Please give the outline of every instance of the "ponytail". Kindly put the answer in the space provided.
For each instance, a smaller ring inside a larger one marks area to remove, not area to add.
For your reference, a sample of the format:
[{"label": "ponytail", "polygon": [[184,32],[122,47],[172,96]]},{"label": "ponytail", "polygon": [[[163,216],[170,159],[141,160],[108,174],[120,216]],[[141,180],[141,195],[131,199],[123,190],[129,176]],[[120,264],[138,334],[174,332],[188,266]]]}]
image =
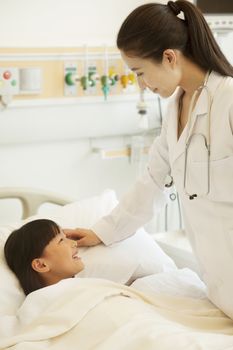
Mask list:
[{"label": "ponytail", "polygon": [[188,37],[189,39],[186,46],[186,52],[183,53],[198,65],[206,70],[211,70],[215,71],[224,76],[233,76],[233,67],[227,60],[216,41],[204,17],[199,9],[188,1],[182,0],[177,0],[175,3],[178,7],[184,14],[185,20],[187,24]]},{"label": "ponytail", "polygon": [[224,55],[218,45],[201,11],[187,0],[178,0],[174,2],[169,0],[167,5],[155,3],[151,3],[140,6],[130,13],[123,23],[119,31],[117,38],[117,45],[119,49],[130,55],[151,59],[157,62],[161,62],[164,50],[169,49],[176,49],[181,51],[183,55],[206,71],[212,70],[224,76],[233,76],[233,68]]}]

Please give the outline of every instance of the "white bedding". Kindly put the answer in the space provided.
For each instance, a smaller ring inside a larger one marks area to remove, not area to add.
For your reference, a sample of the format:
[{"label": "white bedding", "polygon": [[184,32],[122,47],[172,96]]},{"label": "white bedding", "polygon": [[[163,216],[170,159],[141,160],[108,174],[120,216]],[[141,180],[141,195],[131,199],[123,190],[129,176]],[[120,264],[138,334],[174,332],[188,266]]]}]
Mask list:
[{"label": "white bedding", "polygon": [[[86,251],[86,273],[83,277],[103,277],[119,282],[131,280],[133,289],[110,281],[90,278],[79,278],[64,280],[57,284],[32,293],[24,301],[24,295],[15,276],[7,267],[3,257],[3,248],[6,238],[12,230],[18,227],[19,223],[0,228],[0,274],[1,278],[0,309],[0,349],[23,350],[131,350],[233,350],[233,322],[207,300],[205,287],[196,274],[188,269],[178,270],[173,263],[146,233],[141,231],[129,239],[108,247],[98,246]],[[100,217],[106,214],[116,203],[115,195],[111,190],[97,197],[70,204],[62,208],[56,220],[64,227],[89,227]]]},{"label": "white bedding", "polygon": [[204,283],[203,283],[195,272],[187,268],[182,269],[177,269],[155,274],[141,278],[135,280],[130,286],[134,288],[143,292],[148,295],[152,294],[159,294],[171,296],[185,297],[196,298],[200,299],[207,298],[207,289]]},{"label": "white bedding", "polygon": [[109,281],[97,279],[74,278],[61,281],[55,285],[47,287],[32,293],[27,297],[15,316],[2,316],[0,322],[0,349],[23,350],[42,350],[46,349],[59,350],[92,350],[166,350],[181,350],[185,349],[192,350],[216,350],[233,349],[233,322],[206,299],[197,299],[174,296],[167,296],[155,293],[149,297],[134,289]]}]

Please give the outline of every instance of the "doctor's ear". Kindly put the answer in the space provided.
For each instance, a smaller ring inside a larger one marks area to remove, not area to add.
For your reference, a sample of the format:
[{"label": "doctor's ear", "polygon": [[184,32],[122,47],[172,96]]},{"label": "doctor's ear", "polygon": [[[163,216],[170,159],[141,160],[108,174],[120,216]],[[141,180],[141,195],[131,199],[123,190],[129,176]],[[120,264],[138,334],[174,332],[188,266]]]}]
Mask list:
[{"label": "doctor's ear", "polygon": [[43,272],[48,272],[49,270],[49,266],[45,263],[44,259],[40,258],[35,258],[37,259],[33,259],[33,261],[31,263],[32,269],[36,271],[36,272],[45,273]]},{"label": "doctor's ear", "polygon": [[178,54],[177,50],[167,49],[163,52],[163,61],[167,63],[172,64],[172,66],[177,63],[177,54]]}]

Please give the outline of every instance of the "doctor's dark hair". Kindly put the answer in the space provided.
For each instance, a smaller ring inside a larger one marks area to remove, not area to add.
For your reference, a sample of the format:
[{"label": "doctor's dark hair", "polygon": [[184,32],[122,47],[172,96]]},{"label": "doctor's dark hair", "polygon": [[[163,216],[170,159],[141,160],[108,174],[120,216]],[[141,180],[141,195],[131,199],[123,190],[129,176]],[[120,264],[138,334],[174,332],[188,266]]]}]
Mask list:
[{"label": "doctor's dark hair", "polygon": [[[201,11],[193,4],[186,0],[177,0],[176,2],[168,1],[167,5],[156,3],[149,3],[138,7],[130,13],[121,26],[117,38],[117,47],[129,56],[150,59],[160,63],[162,60],[164,50],[169,49],[177,49],[181,51],[183,55],[203,69],[207,71],[212,70],[224,76],[233,76],[233,68],[224,55],[218,45]],[[184,19],[181,18],[183,11]]]},{"label": "doctor's dark hair", "polygon": [[16,275],[25,294],[27,295],[33,291],[44,287],[45,285],[38,272],[37,272],[32,268],[31,263],[33,259],[41,257],[44,249],[55,236],[60,233],[60,228],[55,222],[45,219],[39,219],[27,223],[20,228],[13,231],[8,238],[4,247],[4,252],[6,261],[9,267]]}]

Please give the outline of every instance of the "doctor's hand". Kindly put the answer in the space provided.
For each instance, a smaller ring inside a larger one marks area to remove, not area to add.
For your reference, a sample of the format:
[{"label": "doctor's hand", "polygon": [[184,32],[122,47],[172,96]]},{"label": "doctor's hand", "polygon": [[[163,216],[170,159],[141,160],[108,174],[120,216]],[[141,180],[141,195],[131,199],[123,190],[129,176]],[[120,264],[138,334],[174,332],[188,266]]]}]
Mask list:
[{"label": "doctor's hand", "polygon": [[81,228],[77,228],[75,229],[64,229],[63,231],[65,234],[67,238],[72,239],[77,241],[77,245],[78,247],[85,246],[94,246],[102,242],[94,232],[93,230]]}]

